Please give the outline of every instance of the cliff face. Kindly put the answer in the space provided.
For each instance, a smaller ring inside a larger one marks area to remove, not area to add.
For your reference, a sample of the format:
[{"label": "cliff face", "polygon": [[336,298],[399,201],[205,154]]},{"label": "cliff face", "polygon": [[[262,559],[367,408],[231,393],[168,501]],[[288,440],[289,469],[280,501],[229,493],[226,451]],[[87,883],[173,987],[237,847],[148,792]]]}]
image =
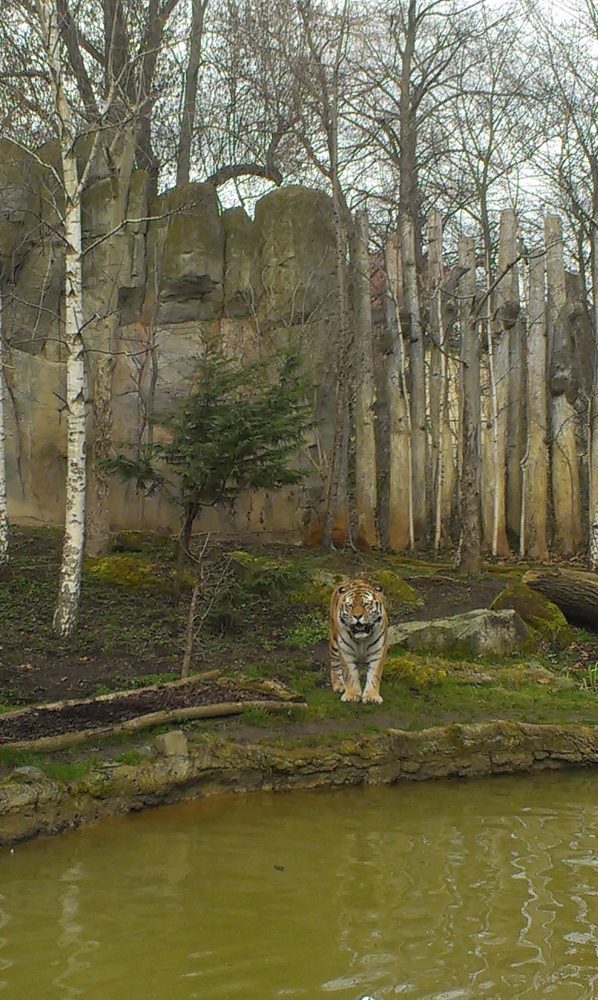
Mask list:
[{"label": "cliff face", "polygon": [[[136,444],[161,431],[150,423],[177,396],[184,393],[197,359],[210,342],[239,357],[254,358],[295,342],[319,379],[315,413],[321,420],[317,438],[307,442],[303,460],[317,471],[300,487],[269,495],[253,494],[243,497],[234,510],[207,511],[201,527],[222,533],[255,532],[265,536],[302,536],[320,510],[322,488],[317,466],[327,448],[330,402],[331,358],[330,342],[335,320],[334,237],[331,200],[321,192],[297,186],[275,190],[257,202],[254,221],[239,207],[221,213],[213,186],[191,183],[149,200],[147,175],[137,170],[129,194],[127,216],[131,221],[122,232],[107,238],[108,207],[118,180],[98,175],[86,191],[83,204],[85,333],[88,351],[94,350],[94,325],[105,316],[116,285],[119,323],[114,388],[114,442]],[[2,270],[3,324],[9,359],[8,467],[11,516],[57,524],[63,519],[65,458],[64,349],[62,342],[64,257],[59,222],[61,209],[55,148],[42,147],[36,160],[8,142],[0,142],[0,266]],[[177,512],[163,499],[138,497],[132,488],[115,481],[111,499],[113,527],[170,528],[176,524]]]}]

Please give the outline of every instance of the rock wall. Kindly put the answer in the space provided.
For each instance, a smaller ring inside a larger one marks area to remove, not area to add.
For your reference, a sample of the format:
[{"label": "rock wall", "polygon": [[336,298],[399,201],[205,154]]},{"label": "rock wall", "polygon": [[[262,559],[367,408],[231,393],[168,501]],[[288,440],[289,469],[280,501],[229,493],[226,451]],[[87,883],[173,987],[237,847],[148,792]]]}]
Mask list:
[{"label": "rock wall", "polygon": [[598,727],[538,725],[501,721],[426,729],[413,732],[393,729],[349,738],[341,737],[314,745],[314,741],[289,738],[276,742],[239,742],[210,734],[170,732],[157,737],[152,747],[142,746],[143,758],[136,766],[108,760],[98,762],[84,777],[63,783],[50,777],[38,767],[19,767],[0,779],[0,848],[43,834],[53,834],[98,820],[104,816],[136,811],[145,807],[226,792],[272,791],[417,781],[449,777],[471,777],[577,767],[595,767],[598,762]]},{"label": "rock wall", "polygon": [[[150,198],[147,174],[135,172],[128,196],[128,224],[122,232],[106,240],[108,207],[118,181],[99,168],[83,199],[85,339],[89,353],[94,350],[94,325],[105,316],[107,300],[117,301],[119,328],[114,379],[114,443],[136,447],[161,431],[152,421],[185,389],[207,344],[216,344],[237,357],[253,358],[296,343],[318,377],[315,405],[320,425],[299,459],[314,473],[299,487],[273,493],[244,495],[233,510],[223,508],[206,512],[201,527],[219,533],[301,538],[317,523],[322,503],[322,467],[326,460],[331,412],[331,335],[336,317],[332,201],[322,192],[297,186],[272,191],[258,202],[253,220],[240,207],[222,212],[213,186],[191,183]],[[8,357],[8,466],[10,515],[17,520],[60,524],[63,520],[66,443],[64,345],[62,341],[64,256],[59,227],[61,209],[57,151],[51,146],[40,149],[36,160],[4,140],[0,144],[0,266],[2,270],[3,325]],[[115,480],[111,499],[113,528],[173,529],[178,512],[166,499],[139,496],[132,487]]]}]

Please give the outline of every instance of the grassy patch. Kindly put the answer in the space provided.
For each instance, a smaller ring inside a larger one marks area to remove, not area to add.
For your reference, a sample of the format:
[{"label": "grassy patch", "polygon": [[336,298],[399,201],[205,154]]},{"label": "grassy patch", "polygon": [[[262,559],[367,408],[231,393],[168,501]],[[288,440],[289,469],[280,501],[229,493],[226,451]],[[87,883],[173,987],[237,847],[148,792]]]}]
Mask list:
[{"label": "grassy patch", "polygon": [[7,747],[0,747],[0,766],[11,769],[28,766],[37,768],[49,777],[60,782],[65,783],[76,781],[89,772],[97,762],[96,758],[89,758],[85,760],[61,760],[35,752]]},{"label": "grassy patch", "polygon": [[143,759],[144,759],[142,754],[136,749],[129,749],[123,751],[115,757],[115,762],[133,766],[140,764]]},{"label": "grassy patch", "polygon": [[329,627],[328,622],[323,616],[314,613],[303,618],[295,625],[284,634],[284,641],[289,648],[298,649],[305,649],[323,640],[327,639]]}]

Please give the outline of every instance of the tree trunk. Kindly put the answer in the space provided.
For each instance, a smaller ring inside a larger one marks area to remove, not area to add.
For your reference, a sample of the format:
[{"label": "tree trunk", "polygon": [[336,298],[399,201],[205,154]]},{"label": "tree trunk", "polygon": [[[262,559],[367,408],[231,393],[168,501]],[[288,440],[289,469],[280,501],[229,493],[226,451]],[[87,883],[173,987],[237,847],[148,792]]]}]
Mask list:
[{"label": "tree trunk", "polygon": [[192,141],[195,122],[198,76],[202,51],[204,20],[207,4],[207,0],[192,0],[192,17],[188,48],[187,66],[185,76],[184,94],[177,159],[177,171],[176,184],[181,185],[189,182]]},{"label": "tree trunk", "polygon": [[189,553],[192,534],[193,526],[198,514],[199,509],[196,504],[190,504],[185,509],[185,514],[178,542],[177,557],[173,592],[175,608],[178,605],[180,598],[185,561]]},{"label": "tree trunk", "polygon": [[429,396],[431,459],[431,485],[433,500],[434,546],[437,551],[449,538],[452,496],[454,484],[454,461],[452,450],[448,404],[449,392],[449,379],[446,336],[442,298],[443,268],[442,261],[442,222],[440,213],[433,211],[428,219],[428,292],[431,338]]},{"label": "tree trunk", "polygon": [[352,246],[352,283],[354,298],[356,392],[354,414],[355,442],[355,502],[357,526],[356,541],[358,546],[368,548],[377,545],[379,540],[376,522],[377,496],[377,473],[375,427],[375,393],[373,367],[373,339],[368,245],[369,241],[368,219],[365,211],[357,211],[355,218]]},{"label": "tree trunk", "polygon": [[414,227],[411,217],[407,214],[401,218],[401,251],[406,307],[409,318],[409,356],[413,491],[416,501],[414,507],[414,523],[415,543],[425,543],[428,535],[428,514],[429,492],[427,488],[427,416],[425,362],[425,350],[421,314],[417,272]]},{"label": "tree trunk", "polygon": [[349,389],[351,378],[351,325],[347,267],[347,236],[343,201],[338,182],[333,179],[333,195],[336,259],[337,299],[339,312],[339,324],[337,338],[335,365],[336,400],[333,451],[331,456],[326,511],[322,543],[324,549],[330,549],[335,543],[341,546],[345,543],[348,531],[349,511],[348,492]]},{"label": "tree trunk", "polygon": [[598,631],[598,576],[588,572],[564,569],[560,570],[530,571],[524,575],[522,582],[545,596],[560,608],[569,622],[583,626],[587,626]]},{"label": "tree trunk", "polygon": [[90,251],[94,271],[102,274],[102,295],[96,309],[97,319],[87,324],[85,332],[92,411],[91,439],[89,469],[88,510],[86,549],[89,555],[96,556],[108,552],[110,543],[110,474],[104,467],[105,460],[112,457],[113,387],[116,342],[119,328],[118,296],[119,288],[128,283],[131,264],[129,244],[124,224],[127,212],[135,151],[135,135],[132,129],[124,128],[112,145],[110,161],[112,170],[110,202],[104,225],[105,232],[111,234]]},{"label": "tree trunk", "polygon": [[53,619],[54,629],[64,638],[75,630],[78,614],[85,533],[86,471],[86,427],[84,346],[81,333],[83,326],[81,210],[81,189],[75,152],[71,110],[65,92],[57,7],[52,0],[39,0],[40,25],[53,92],[55,114],[57,119],[61,153],[65,207],[63,228],[65,247],[65,327],[64,338],[66,351],[67,457],[65,529],[58,600]]},{"label": "tree trunk", "polygon": [[558,216],[547,216],[545,220],[545,233],[548,303],[548,319],[549,341],[551,345],[550,380],[551,390],[552,488],[555,546],[559,554],[566,556],[577,553],[582,541],[580,486],[576,434],[577,415],[572,401],[578,391],[572,366],[571,349],[561,318],[566,302],[566,291],[561,222]]},{"label": "tree trunk", "polygon": [[590,547],[589,551],[590,567],[594,570],[598,570],[598,157],[594,156],[592,160],[593,206],[593,221],[591,225],[591,252],[593,297],[592,326],[594,355],[593,362],[593,375],[590,405],[590,444],[589,465],[590,469],[589,510]]},{"label": "tree trunk", "polygon": [[[7,505],[6,460],[6,439],[5,418],[6,385],[5,370],[6,356],[4,342],[3,317],[3,293],[0,285],[0,567],[6,564],[9,560],[9,529]],[[2,279],[2,273],[0,269],[0,283]]]},{"label": "tree trunk", "polygon": [[463,369],[462,387],[463,391],[462,428],[462,461],[460,491],[460,509],[461,531],[457,569],[470,573],[479,573],[481,569],[480,465],[480,351],[477,324],[473,306],[475,294],[475,247],[473,238],[462,237],[459,242],[459,262],[466,270],[459,284],[459,293],[461,297],[461,361]]},{"label": "tree trunk", "polygon": [[525,361],[523,329],[520,322],[520,297],[518,268],[516,263],[518,255],[518,226],[515,212],[511,210],[501,211],[500,220],[498,274],[504,275],[496,287],[496,321],[508,343],[508,402],[506,420],[505,514],[507,530],[513,538],[518,538],[520,532],[522,493],[521,486],[525,436],[525,392],[524,367]]},{"label": "tree trunk", "polygon": [[389,416],[389,441],[388,532],[387,545],[393,551],[403,551],[414,546],[413,529],[413,500],[411,466],[411,435],[408,397],[405,372],[404,346],[400,324],[398,246],[396,237],[390,237],[385,249],[386,291],[386,313],[390,336],[390,351],[386,359],[385,371]]},{"label": "tree trunk", "polygon": [[[507,441],[510,397],[509,389],[510,369],[510,329],[503,324],[498,308],[499,298],[503,304],[510,292],[501,287],[508,278],[504,278],[496,287],[495,295],[489,294],[486,304],[486,320],[488,347],[490,405],[492,440],[492,498],[493,502],[491,550],[494,557],[503,558],[509,555],[510,551],[506,530]],[[499,259],[499,275],[503,272],[506,264],[504,212],[501,216],[501,225]],[[488,290],[492,287],[493,277],[490,254],[490,234],[486,231],[486,277]],[[493,314],[493,298],[497,305],[496,316]]]},{"label": "tree trunk", "polygon": [[181,678],[185,678],[189,676],[195,635],[195,622],[198,598],[201,585],[198,580],[193,588],[189,610],[185,638],[185,646],[183,659],[181,669]]},{"label": "tree trunk", "polygon": [[548,441],[546,311],[545,301],[545,257],[541,248],[530,254],[529,275],[527,367],[527,445],[524,466],[524,483],[520,553],[534,560],[542,561],[548,558],[548,492],[549,470]]}]

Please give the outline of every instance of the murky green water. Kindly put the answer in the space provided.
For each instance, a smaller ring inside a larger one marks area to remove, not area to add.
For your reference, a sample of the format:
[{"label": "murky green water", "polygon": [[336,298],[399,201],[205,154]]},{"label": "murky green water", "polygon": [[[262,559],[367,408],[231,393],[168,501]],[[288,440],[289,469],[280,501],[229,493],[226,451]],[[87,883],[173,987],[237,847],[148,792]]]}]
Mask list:
[{"label": "murky green water", "polygon": [[573,772],[564,774],[294,794],[285,796],[254,795],[191,803],[104,822],[96,827],[0,852],[0,995],[16,1000],[83,997],[87,1000],[267,1000],[280,997],[381,998],[545,998],[587,1000],[598,996],[598,774]]}]

